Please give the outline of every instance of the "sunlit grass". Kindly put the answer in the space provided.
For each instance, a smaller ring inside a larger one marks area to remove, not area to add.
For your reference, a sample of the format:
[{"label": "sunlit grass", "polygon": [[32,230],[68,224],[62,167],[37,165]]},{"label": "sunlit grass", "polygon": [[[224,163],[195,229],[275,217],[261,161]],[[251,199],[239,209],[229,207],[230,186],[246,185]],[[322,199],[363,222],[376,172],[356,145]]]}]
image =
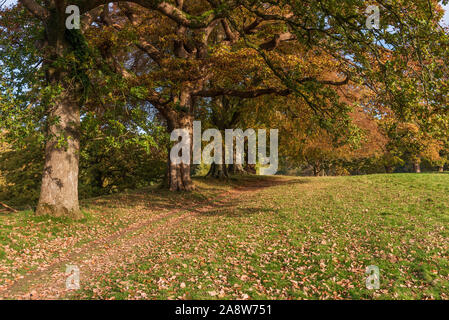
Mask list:
[{"label": "sunlit grass", "polygon": [[[109,267],[109,272],[83,283],[83,288],[74,298],[155,299],[369,299],[447,299],[449,294],[449,205],[446,198],[449,193],[449,174],[404,174],[321,178],[254,177],[234,178],[226,182],[203,179],[196,179],[197,190],[192,193],[175,194],[156,188],[88,200],[81,203],[87,219],[77,222],[61,219],[37,218],[29,211],[16,214],[0,215],[0,267],[7,272],[0,280],[4,287],[20,275],[35,270],[36,266],[49,262],[59,255],[97,239],[105,237],[157,214],[174,210],[192,215],[172,226],[170,221],[163,219],[154,223],[155,235],[148,239],[147,249],[130,249],[129,255],[136,255],[135,263]],[[371,291],[365,288],[365,268],[373,264],[380,268],[381,290]],[[163,224],[168,226],[167,232],[159,235],[156,230]]]},{"label": "sunlit grass", "polygon": [[[108,298],[205,299],[216,298],[233,299],[237,298],[264,299],[318,299],[342,298],[351,299],[397,299],[448,298],[449,288],[449,206],[446,201],[449,190],[449,177],[445,175],[381,175],[357,177],[284,179],[272,187],[239,197],[226,207],[218,207],[176,228],[170,236],[153,243],[154,249],[137,264],[113,271],[105,277],[88,285],[78,298]],[[365,267],[376,264],[380,269],[381,289],[376,292],[365,288]]]}]

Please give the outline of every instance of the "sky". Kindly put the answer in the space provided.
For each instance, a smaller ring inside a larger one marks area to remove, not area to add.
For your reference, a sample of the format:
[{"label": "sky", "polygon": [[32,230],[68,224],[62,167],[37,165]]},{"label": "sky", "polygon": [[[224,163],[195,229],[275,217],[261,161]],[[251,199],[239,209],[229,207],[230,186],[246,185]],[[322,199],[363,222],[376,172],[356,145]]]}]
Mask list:
[{"label": "sky", "polygon": [[444,20],[445,25],[448,26],[449,26],[449,4],[445,6],[445,11],[446,9]]},{"label": "sky", "polygon": [[[449,27],[449,4],[445,6],[446,13],[444,19],[443,18],[443,23],[444,25]],[[16,3],[16,1],[18,0],[0,0],[0,4],[2,4],[4,1],[6,5],[10,4]]]}]

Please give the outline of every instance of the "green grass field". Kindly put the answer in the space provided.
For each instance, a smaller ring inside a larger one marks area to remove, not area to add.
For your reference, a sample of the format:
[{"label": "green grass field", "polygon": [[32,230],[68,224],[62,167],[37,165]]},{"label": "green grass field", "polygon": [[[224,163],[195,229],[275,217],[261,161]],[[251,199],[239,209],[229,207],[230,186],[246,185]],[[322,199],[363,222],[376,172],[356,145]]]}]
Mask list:
[{"label": "green grass field", "polygon": [[[31,292],[43,298],[62,297],[108,299],[390,299],[449,299],[449,174],[404,174],[348,177],[310,178],[292,178],[288,177],[258,178],[250,177],[231,181],[231,185],[203,180],[197,180],[198,190],[191,194],[176,195],[155,189],[84,201],[85,221],[77,222],[33,217],[29,211],[14,215],[0,215],[0,298],[22,298]],[[59,272],[62,284],[64,267],[67,262],[80,266],[82,290],[69,292],[56,288],[58,280],[44,280]],[[366,268],[369,264],[380,268],[380,290],[366,290]]]}]

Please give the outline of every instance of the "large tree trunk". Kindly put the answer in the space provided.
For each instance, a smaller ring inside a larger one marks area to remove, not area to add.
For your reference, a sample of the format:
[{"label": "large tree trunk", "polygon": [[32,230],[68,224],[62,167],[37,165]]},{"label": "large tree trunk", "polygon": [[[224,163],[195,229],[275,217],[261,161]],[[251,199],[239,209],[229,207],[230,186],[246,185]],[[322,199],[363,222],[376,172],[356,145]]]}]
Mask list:
[{"label": "large tree trunk", "polygon": [[245,167],[245,171],[249,174],[253,174],[253,175],[257,174],[256,165],[254,164],[247,164]]},{"label": "large tree trunk", "polygon": [[237,155],[237,152],[236,143],[234,143],[233,156],[233,164],[230,164],[228,167],[228,172],[233,175],[242,175],[246,174],[246,171],[244,169],[243,164],[238,164],[237,161],[238,156],[240,159],[240,155]]},{"label": "large tree trunk", "polygon": [[313,165],[313,172],[315,177],[318,177],[320,172],[320,169],[318,165]]},{"label": "large tree trunk", "polygon": [[209,171],[206,177],[210,177],[223,180],[229,178],[229,174],[228,169],[226,164],[224,164],[225,160],[225,156],[223,152],[223,159],[222,164],[218,164],[214,162],[212,163]]},{"label": "large tree trunk", "polygon": [[79,160],[80,138],[80,86],[73,75],[73,71],[69,64],[61,64],[58,60],[66,56],[69,51],[75,49],[74,44],[69,42],[66,31],[65,22],[61,17],[65,17],[65,7],[59,7],[52,11],[48,21],[45,35],[48,42],[45,54],[44,65],[47,83],[55,89],[62,88],[58,95],[47,104],[47,117],[48,133],[45,151],[45,158],[40,197],[36,211],[36,215],[49,215],[55,217],[66,217],[80,220],[83,216],[79,208],[78,193]]},{"label": "large tree trunk", "polygon": [[242,164],[231,164],[233,165],[229,165],[229,169],[228,170],[230,174],[235,175],[243,175],[247,173],[244,168]]},{"label": "large tree trunk", "polygon": [[413,169],[415,173],[421,173],[420,159],[416,159],[413,164]]},{"label": "large tree trunk", "polygon": [[218,179],[225,179],[229,177],[227,166],[224,164],[220,164],[212,163],[209,171],[206,177],[210,177]]},{"label": "large tree trunk", "polygon": [[80,220],[83,216],[79,208],[78,195],[79,153],[80,144],[79,137],[80,115],[80,110],[76,99],[72,98],[69,92],[63,91],[55,104],[51,108],[49,114],[50,122],[48,131],[49,135],[45,150],[45,160],[40,197],[36,212],[37,215],[48,215],[56,217],[67,217]]},{"label": "large tree trunk", "polygon": [[[172,159],[170,159],[170,149],[168,152],[168,158],[166,180],[164,184],[170,191],[190,191],[194,190],[194,186],[193,182],[191,178],[191,164],[184,163],[176,164],[172,162]],[[168,116],[168,127],[170,134],[173,130],[180,129],[187,129],[191,137],[191,143],[193,140],[193,118],[190,114],[184,113],[178,114],[172,114]],[[192,152],[192,143],[189,148]]]},{"label": "large tree trunk", "polygon": [[183,163],[179,164],[175,164],[169,160],[168,163],[168,171],[166,177],[167,180],[165,184],[167,188],[171,191],[190,191],[194,190],[193,182],[191,178],[190,171],[190,165],[184,164]]}]

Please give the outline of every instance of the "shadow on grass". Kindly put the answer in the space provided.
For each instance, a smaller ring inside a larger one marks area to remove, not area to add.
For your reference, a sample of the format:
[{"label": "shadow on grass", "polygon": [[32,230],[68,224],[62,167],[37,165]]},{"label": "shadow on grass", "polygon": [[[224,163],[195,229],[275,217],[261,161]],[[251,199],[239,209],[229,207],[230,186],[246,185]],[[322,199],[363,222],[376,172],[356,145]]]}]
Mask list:
[{"label": "shadow on grass", "polygon": [[260,214],[265,213],[271,213],[276,214],[275,210],[269,208],[253,207],[240,208],[236,208],[237,203],[231,202],[216,208],[206,211],[196,210],[192,210],[198,213],[203,216],[208,216],[210,217],[217,216],[236,217],[234,218],[242,217],[246,217]]},{"label": "shadow on grass", "polygon": [[[259,206],[255,202],[254,206],[248,207],[240,207],[241,203],[238,197],[235,199],[231,199],[224,197],[226,198],[221,198],[213,199],[207,203],[205,203],[207,207],[191,210],[203,216],[218,216],[241,217],[249,216],[264,213],[271,213],[275,214],[278,212],[275,209]],[[240,190],[243,192],[256,192],[267,188],[301,184],[307,184],[313,181],[310,179],[299,178],[293,179],[287,179],[284,177],[259,177],[249,176],[243,178],[239,177],[235,180],[239,182],[233,186],[234,192],[238,192]]]},{"label": "shadow on grass", "polygon": [[[219,214],[221,212],[237,210],[238,202],[230,201],[227,197],[227,193],[231,191],[236,192],[255,192],[262,189],[279,186],[310,183],[311,179],[289,179],[285,177],[274,177],[252,176],[233,176],[227,179],[223,180],[202,177],[194,178],[196,189],[191,192],[171,192],[168,190],[162,189],[158,186],[149,187],[141,190],[84,200],[81,202],[83,207],[87,209],[99,210],[107,208],[116,209],[138,207],[154,211],[171,210],[177,210],[181,209],[208,215]],[[209,207],[208,212],[203,211],[199,212],[197,208],[199,205]],[[261,209],[253,208],[245,208],[247,213],[251,214]]]},{"label": "shadow on grass", "polygon": [[143,210],[148,210],[149,214],[153,214],[152,212],[180,210],[186,210],[208,216],[218,215],[241,216],[255,214],[262,211],[266,212],[272,210],[261,208],[239,208],[239,201],[233,201],[229,199],[228,192],[256,192],[263,189],[272,187],[312,183],[310,178],[291,178],[275,176],[258,176],[248,175],[246,176],[233,176],[224,180],[200,177],[194,179],[196,189],[192,192],[174,192],[155,186],[144,188],[139,190],[87,199],[80,201],[85,219],[76,221],[66,218],[57,218],[46,216],[34,216],[33,210],[28,210],[17,213],[0,214],[0,216],[14,216],[23,221],[30,220],[34,222],[50,221],[64,224],[79,223],[86,223],[94,219],[95,212],[104,212],[108,209],[132,209],[138,207]]}]

